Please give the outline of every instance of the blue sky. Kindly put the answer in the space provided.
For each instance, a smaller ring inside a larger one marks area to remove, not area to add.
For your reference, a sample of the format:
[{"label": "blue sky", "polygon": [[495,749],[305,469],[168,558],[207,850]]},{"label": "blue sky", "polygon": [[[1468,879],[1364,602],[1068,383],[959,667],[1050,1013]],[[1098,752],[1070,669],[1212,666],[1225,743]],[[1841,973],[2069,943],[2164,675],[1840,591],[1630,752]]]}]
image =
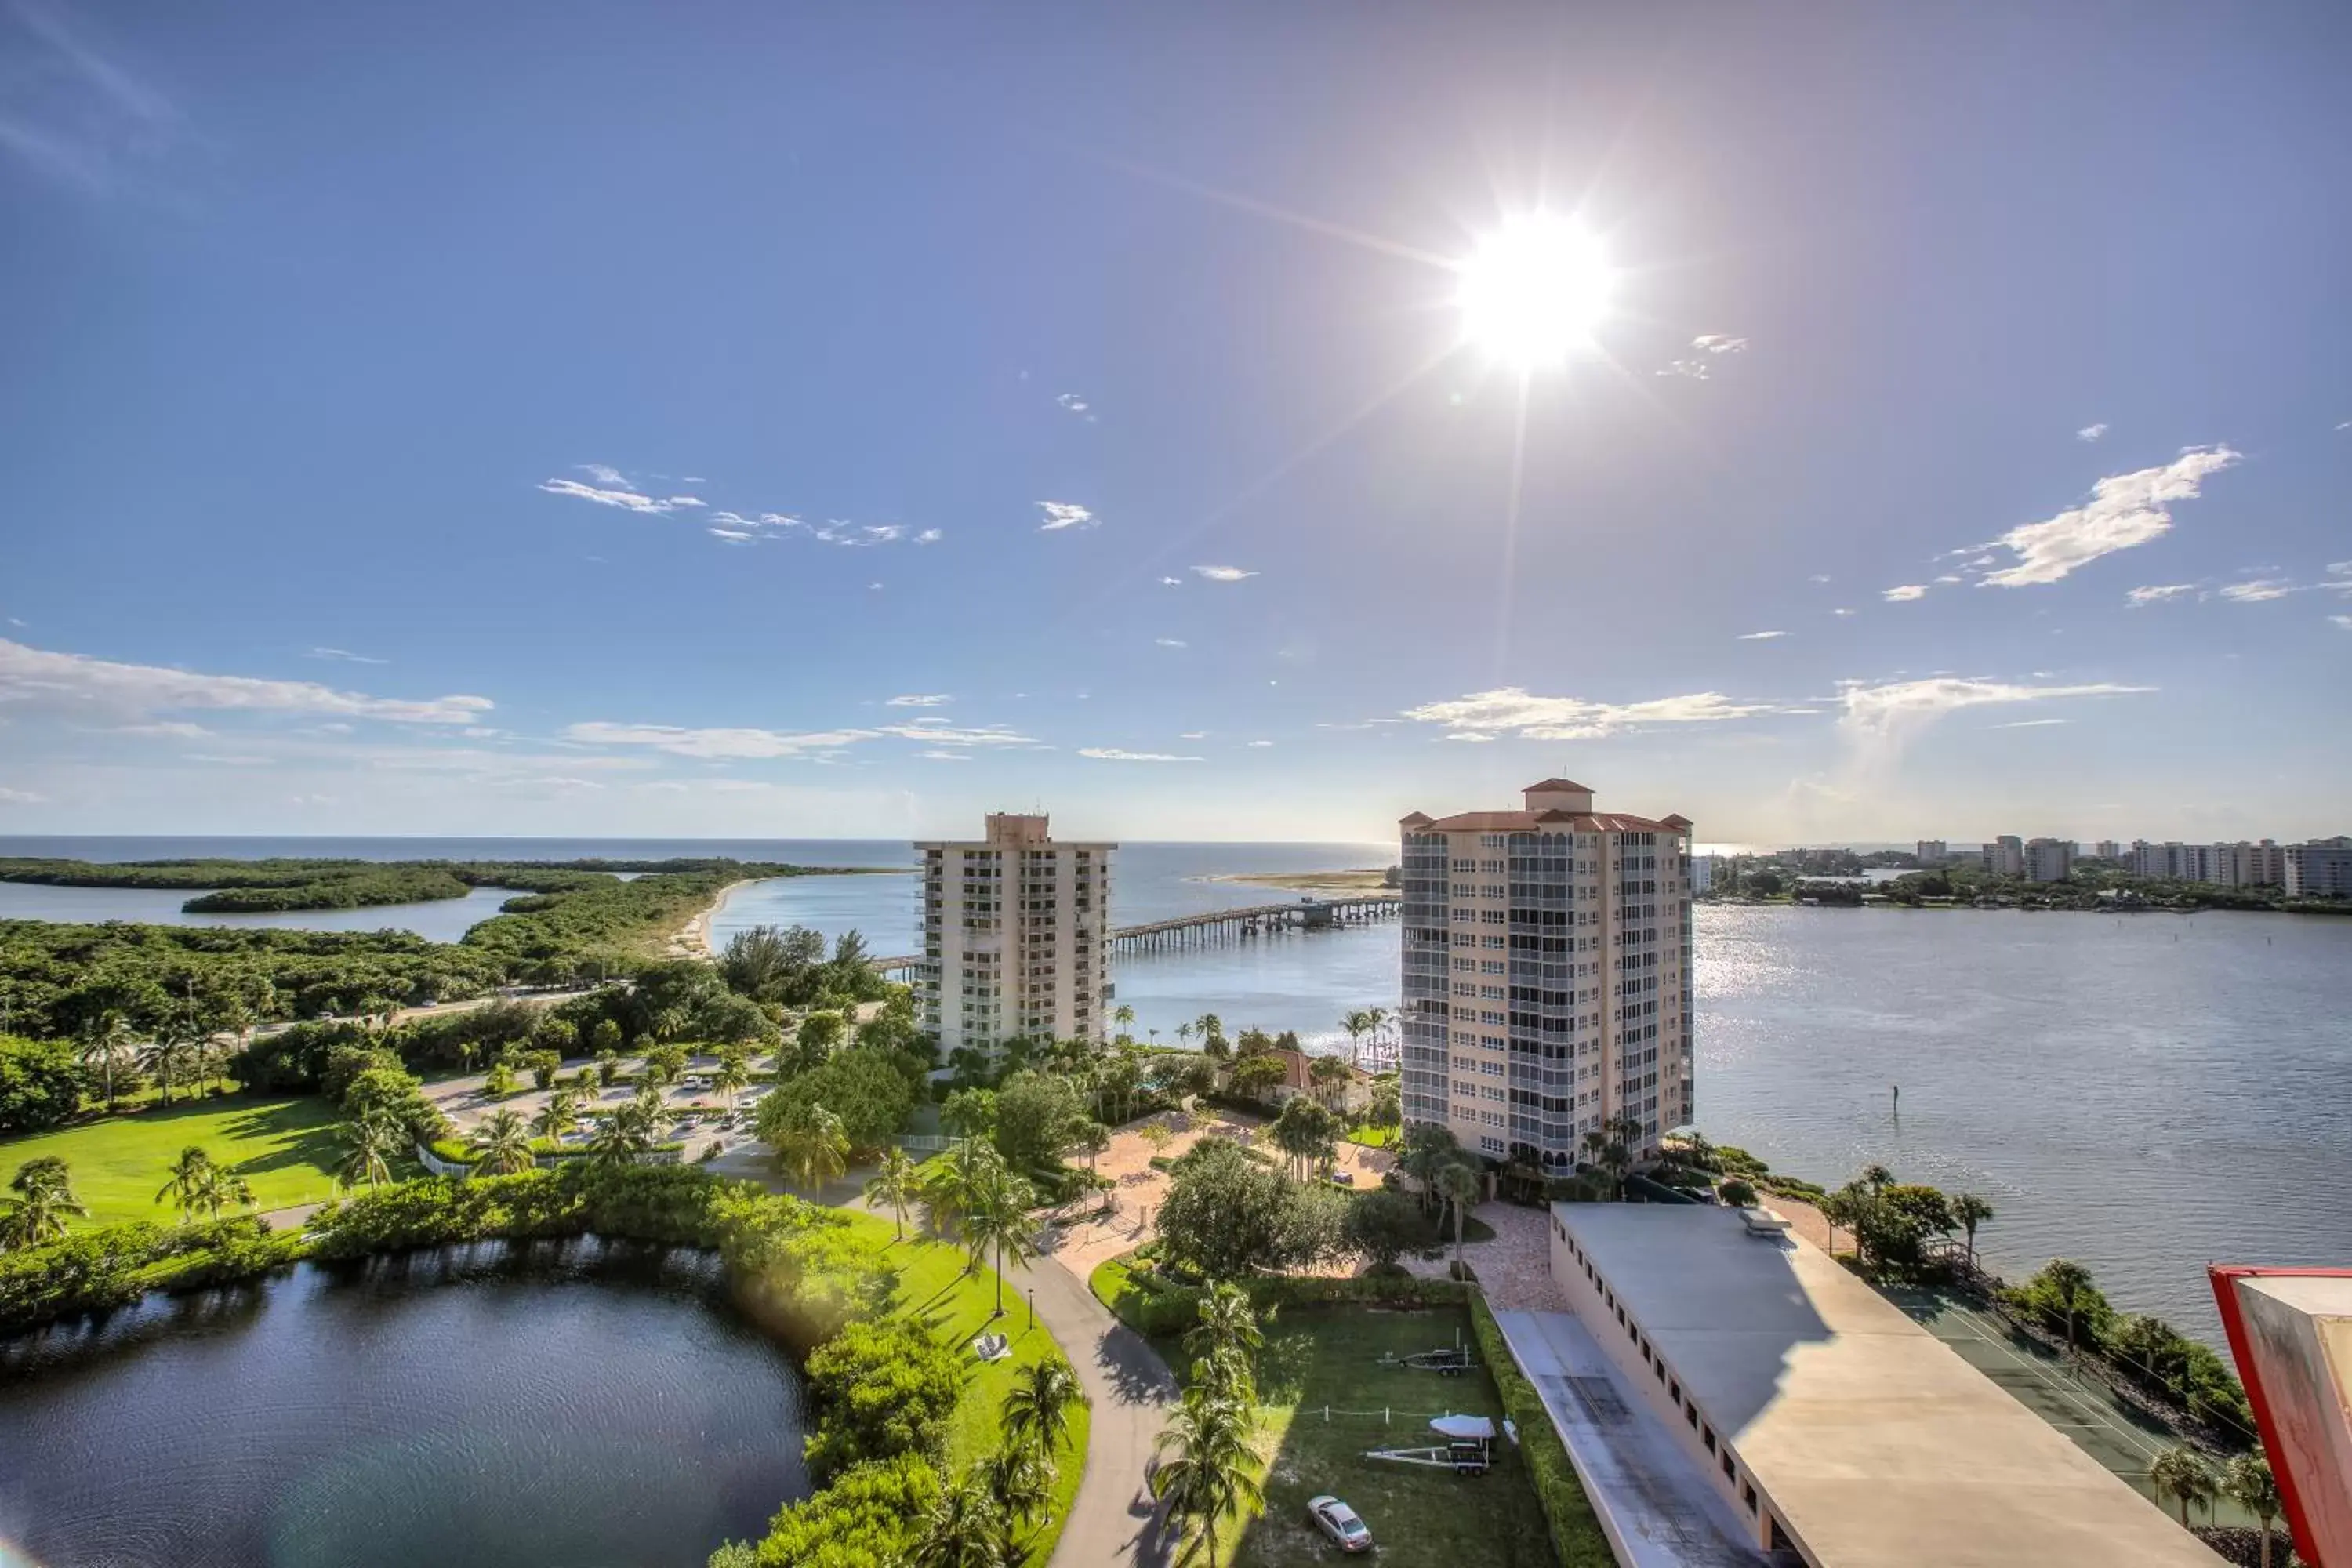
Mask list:
[{"label": "blue sky", "polygon": [[[2352,96],[2341,90],[2352,13],[2336,5],[1915,7],[812,6],[0,5],[0,831],[893,836],[966,831],[984,808],[1044,805],[1066,830],[1134,837],[1381,838],[1403,812],[1498,805],[1531,778],[1569,772],[1620,809],[1685,812],[1710,840],[2305,836],[2343,831],[2352,642]],[[1462,341],[1458,262],[1528,211],[1574,216],[1617,273],[1590,348],[1529,374]]]}]

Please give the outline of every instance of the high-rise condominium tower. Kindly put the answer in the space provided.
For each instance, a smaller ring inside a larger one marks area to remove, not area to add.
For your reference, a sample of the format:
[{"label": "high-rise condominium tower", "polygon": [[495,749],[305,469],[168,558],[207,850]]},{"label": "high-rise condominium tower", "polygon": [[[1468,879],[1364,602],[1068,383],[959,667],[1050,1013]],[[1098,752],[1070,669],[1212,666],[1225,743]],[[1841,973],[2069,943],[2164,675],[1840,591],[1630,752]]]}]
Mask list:
[{"label": "high-rise condominium tower", "polygon": [[925,963],[918,981],[923,1027],[937,1037],[942,1056],[966,1047],[988,1051],[1013,1037],[1100,1038],[1108,997],[1108,950],[1110,864],[1115,845],[1057,843],[1049,837],[1047,816],[991,814],[981,842],[918,842],[923,866]]},{"label": "high-rise condominium tower", "polygon": [[1629,1120],[1640,1127],[1628,1142],[1637,1155],[1655,1150],[1660,1134],[1693,1116],[1690,820],[1596,813],[1587,787],[1556,777],[1527,788],[1522,810],[1402,818],[1402,1104],[1406,1121],[1447,1124],[1469,1150],[1562,1170],[1577,1162],[1584,1135]]}]

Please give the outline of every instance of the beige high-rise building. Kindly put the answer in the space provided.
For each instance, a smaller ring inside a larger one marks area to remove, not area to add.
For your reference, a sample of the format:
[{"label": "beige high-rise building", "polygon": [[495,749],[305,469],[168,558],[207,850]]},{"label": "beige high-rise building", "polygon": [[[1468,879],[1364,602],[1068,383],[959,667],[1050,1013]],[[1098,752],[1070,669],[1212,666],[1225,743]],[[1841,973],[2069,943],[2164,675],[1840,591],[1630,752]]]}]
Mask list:
[{"label": "beige high-rise building", "polygon": [[1596,812],[1588,788],[1556,777],[1527,788],[1522,810],[1467,813],[1436,819],[1417,812],[1401,820],[1403,883],[1402,1100],[1406,1121],[1444,1123],[1470,1151],[1563,1171],[1576,1164],[1584,1135],[1623,1119],[1640,1123],[1635,1153],[1654,1152],[1660,1134],[1693,1116],[1691,822],[1678,815],[1658,819]]},{"label": "beige high-rise building", "polygon": [[2036,883],[2052,883],[2068,880],[2071,876],[2075,847],[2073,842],[2043,837],[2033,839],[2024,846],[2022,855],[2023,870],[2027,879]]},{"label": "beige high-rise building", "polygon": [[2015,835],[2002,835],[1980,847],[1980,863],[1983,872],[1989,876],[2016,879],[2025,876],[2024,847],[2022,840]]},{"label": "beige high-rise building", "polygon": [[1112,844],[1055,842],[1045,816],[990,814],[980,842],[919,842],[924,879],[924,964],[917,981],[923,1028],[936,1037],[943,1059],[961,1047],[992,1051],[1011,1038],[1100,1038],[1108,998],[1108,946]]}]

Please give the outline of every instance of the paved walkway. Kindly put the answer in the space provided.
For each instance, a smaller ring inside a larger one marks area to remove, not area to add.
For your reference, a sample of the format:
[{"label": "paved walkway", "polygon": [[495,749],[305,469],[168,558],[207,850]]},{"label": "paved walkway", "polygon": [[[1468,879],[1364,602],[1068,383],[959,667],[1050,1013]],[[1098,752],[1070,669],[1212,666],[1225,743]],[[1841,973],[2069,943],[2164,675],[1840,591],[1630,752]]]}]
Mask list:
[{"label": "paved walkway", "polygon": [[1517,1360],[1543,1399],[1620,1563],[1629,1568],[1763,1568],[1770,1560],[1744,1542],[1707,1479],[1696,1472],[1656,1419],[1617,1381],[1608,1358],[1572,1313],[1496,1311],[1496,1318]]}]

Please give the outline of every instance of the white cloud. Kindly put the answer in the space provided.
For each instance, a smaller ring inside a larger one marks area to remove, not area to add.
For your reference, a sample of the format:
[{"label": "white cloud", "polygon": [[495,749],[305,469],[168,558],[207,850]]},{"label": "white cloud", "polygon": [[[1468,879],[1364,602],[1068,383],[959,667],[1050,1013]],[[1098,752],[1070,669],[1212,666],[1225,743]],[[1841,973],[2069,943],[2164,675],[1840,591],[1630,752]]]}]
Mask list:
[{"label": "white cloud", "polygon": [[2335,615],[2328,617],[2331,623],[2343,629],[2352,632],[2352,615]]},{"label": "white cloud", "polygon": [[1155,638],[1156,646],[1171,648],[1181,649],[1185,648],[1189,646],[1187,642],[1181,639],[1164,637]]},{"label": "white cloud", "polygon": [[757,535],[751,531],[721,526],[709,526],[706,531],[709,534],[731,545],[748,544],[756,542]]},{"label": "white cloud", "polygon": [[1030,747],[1041,744],[1037,740],[1002,725],[960,727],[944,719],[935,717],[918,720],[904,725],[881,725],[879,733],[934,745],[958,747]]},{"label": "white cloud", "polygon": [[924,760],[961,763],[971,761],[971,753],[960,752],[934,750],[919,752],[919,757]]},{"label": "white cloud", "polygon": [[339,691],[318,683],[201,674],[179,669],[109,661],[80,655],[48,652],[0,638],[0,701],[87,705],[131,715],[163,710],[211,710],[341,715],[398,722],[466,723],[495,706],[488,698],[460,694],[418,700],[385,699]]},{"label": "white cloud", "polygon": [[2102,422],[2093,424],[2077,430],[2076,437],[2079,441],[2086,443],[2095,443],[2106,433],[2109,427],[2107,424]]},{"label": "white cloud", "polygon": [[1178,738],[1190,741],[1196,741],[1207,738],[1209,731],[1187,731],[1181,732]]},{"label": "white cloud", "polygon": [[0,805],[30,805],[46,803],[47,797],[37,793],[7,787],[0,787]]},{"label": "white cloud", "polygon": [[1769,640],[1786,637],[1790,634],[1781,630],[1767,630],[1747,634],[1740,634],[1736,640]]},{"label": "white cloud", "polygon": [[1809,576],[1808,581],[1813,584],[1825,585],[1831,583],[1833,579],[1828,574],[1816,574]]},{"label": "white cloud", "polygon": [[1158,580],[1161,585],[1172,587],[1180,587],[1183,584],[1181,579],[1172,576],[1163,575]]},{"label": "white cloud", "polygon": [[1715,362],[1718,357],[1744,353],[1750,342],[1747,337],[1726,334],[1705,334],[1693,339],[1690,347],[1695,353],[1685,357],[1671,362],[1667,367],[1656,373],[1662,375],[1678,375],[1699,380],[1711,379]]},{"label": "white cloud", "polygon": [[360,655],[344,649],[323,647],[314,647],[307,651],[305,657],[312,658],[342,661],[368,665],[384,665],[391,662],[385,659]]},{"label": "white cloud", "polygon": [[1266,749],[1274,747],[1276,743],[1269,740],[1254,740],[1246,743],[1248,749]]},{"label": "white cloud", "polygon": [[1096,421],[1087,400],[1075,394],[1066,393],[1056,395],[1055,403],[1064,409],[1091,423]]},{"label": "white cloud", "polygon": [[2129,607],[2143,607],[2198,593],[2197,584],[2174,584],[2137,587],[2127,591],[2126,601]]},{"label": "white cloud", "polygon": [[1964,580],[1961,576],[1946,574],[1937,576],[1934,580],[1937,584],[1949,585],[1961,584]]},{"label": "white cloud", "polygon": [[1257,572],[1227,565],[1195,565],[1190,569],[1196,575],[1205,580],[1221,583],[1234,583],[1257,575]]},{"label": "white cloud", "polygon": [[1924,597],[1928,589],[1923,584],[1906,584],[1887,588],[1882,592],[1882,598],[1889,602],[1904,602],[1914,601]]},{"label": "white cloud", "polygon": [[2028,686],[1986,679],[1941,677],[1874,684],[1857,680],[1840,681],[1841,729],[1854,742],[1890,755],[1906,742],[1931,728],[1948,713],[1965,708],[2146,693],[2155,688],[2108,682],[2065,685]]},{"label": "white cloud", "polygon": [[946,705],[953,700],[950,694],[937,693],[898,695],[887,700],[885,706],[906,708],[931,708]]},{"label": "white cloud", "polygon": [[1441,738],[1445,741],[1471,743],[1485,743],[1493,742],[1500,738],[1494,733],[1475,731],[1454,731],[1446,734]]},{"label": "white cloud", "polygon": [[705,508],[708,504],[698,498],[689,495],[678,495],[667,498],[667,505],[675,508]]},{"label": "white cloud", "polygon": [[2231,602],[2243,603],[2265,602],[2284,598],[2298,590],[2288,581],[2274,579],[2258,579],[2224,585],[2218,590],[2221,597]]},{"label": "white cloud", "polygon": [[1199,763],[1205,760],[1200,756],[1134,752],[1115,748],[1079,748],[1079,756],[1096,760],[1144,763]]},{"label": "white cloud", "polygon": [[938,542],[943,538],[942,531],[937,527],[922,530],[914,536],[913,542],[918,544],[927,544]]},{"label": "white cloud", "polygon": [[1857,610],[1848,607],[1839,607],[1832,611],[1832,616],[1840,618],[1850,617],[1857,614]]},{"label": "white cloud", "polygon": [[795,733],[745,728],[702,728],[589,721],[569,725],[563,733],[568,739],[583,744],[646,746],[672,754],[707,760],[732,760],[793,757],[823,751],[830,751],[879,736],[883,731],[861,729]]},{"label": "white cloud", "polygon": [[[184,739],[208,738],[215,732],[202,725],[181,721],[162,721],[151,722],[115,726],[116,733]],[[338,727],[347,731],[351,726],[343,725]]]},{"label": "white cloud", "polygon": [[633,489],[631,483],[621,471],[608,465],[594,463],[574,465],[581,471],[586,473],[600,485],[618,489]]},{"label": "white cloud", "polygon": [[2015,587],[2054,583],[2097,558],[2160,538],[2173,525],[2168,503],[2200,497],[2202,479],[2239,462],[2242,455],[2223,446],[2187,448],[2170,464],[2099,479],[2088,501],[2048,520],[2012,530],[1997,542],[2018,556],[2016,564],[1986,574],[1979,585]]},{"label": "white cloud", "polygon": [[1993,730],[2009,730],[2027,728],[2061,726],[2069,724],[2071,721],[2054,718],[2019,721],[1990,726]]},{"label": "white cloud", "polygon": [[1045,521],[1038,525],[1041,531],[1056,531],[1077,528],[1090,528],[1097,526],[1099,519],[1086,507],[1074,503],[1043,500],[1036,503],[1045,515]]},{"label": "white cloud", "polygon": [[1512,686],[1402,710],[1405,719],[1444,725],[1459,734],[1510,732],[1524,740],[1567,740],[1597,738],[1648,724],[1708,722],[1741,719],[1775,711],[1771,704],[1738,704],[1718,693],[1704,692],[1620,705],[1565,697],[1539,697]]},{"label": "white cloud", "polygon": [[566,479],[551,479],[541,482],[537,488],[548,493],[578,499],[641,514],[652,515],[667,513],[677,510],[670,501],[655,498],[626,488],[599,488]]}]

